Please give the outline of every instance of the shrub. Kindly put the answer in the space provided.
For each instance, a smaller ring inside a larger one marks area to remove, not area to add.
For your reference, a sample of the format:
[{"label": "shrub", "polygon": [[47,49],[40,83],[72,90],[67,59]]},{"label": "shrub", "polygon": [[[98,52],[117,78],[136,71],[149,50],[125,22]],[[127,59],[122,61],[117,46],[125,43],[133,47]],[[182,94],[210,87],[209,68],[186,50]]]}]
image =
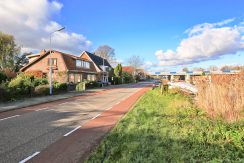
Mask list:
[{"label": "shrub", "polygon": [[48,84],[48,80],[45,78],[35,78],[33,82],[35,83],[33,83],[35,87],[40,85],[44,85]]},{"label": "shrub", "polygon": [[244,89],[243,85],[244,81],[244,76],[243,74],[239,74],[237,75],[213,75],[212,74],[210,78],[204,78],[196,80],[196,85],[198,89],[198,93],[196,99],[197,105],[202,108],[213,118],[222,117],[225,119],[229,122],[231,122],[235,121],[244,116],[243,114],[244,112]]},{"label": "shrub", "polygon": [[122,78],[118,77],[113,77],[112,85],[113,84],[115,85],[122,84]]},{"label": "shrub", "polygon": [[86,84],[86,88],[94,88],[102,86],[101,85],[101,84],[95,81],[91,81],[84,83]]},{"label": "shrub", "polygon": [[6,82],[7,78],[6,74],[2,72],[0,72],[0,84],[4,82]]},{"label": "shrub", "polygon": [[28,77],[22,74],[19,74],[16,78],[12,79],[8,85],[8,88],[13,91],[14,90],[15,90],[17,94],[29,94],[27,93],[31,94],[31,89],[35,87],[34,86],[32,82],[34,79],[30,77]]},{"label": "shrub", "polygon": [[131,74],[127,72],[123,72],[122,75],[124,81],[122,82],[127,83],[132,83],[134,80],[132,74]]},{"label": "shrub", "polygon": [[35,86],[34,93],[37,95],[48,95],[49,93],[49,85],[40,85],[36,87]]},{"label": "shrub", "polygon": [[81,82],[77,84],[76,87],[76,91],[84,91],[86,88],[86,83],[85,82]]},{"label": "shrub", "polygon": [[53,86],[54,90],[57,91],[67,91],[67,83],[54,83]]}]

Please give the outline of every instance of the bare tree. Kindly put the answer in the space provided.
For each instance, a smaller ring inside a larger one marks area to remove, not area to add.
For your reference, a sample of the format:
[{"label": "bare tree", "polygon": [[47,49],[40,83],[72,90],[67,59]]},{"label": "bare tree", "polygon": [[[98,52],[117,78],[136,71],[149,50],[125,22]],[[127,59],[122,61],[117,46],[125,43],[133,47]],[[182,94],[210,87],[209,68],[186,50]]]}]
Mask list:
[{"label": "bare tree", "polygon": [[135,76],[136,74],[136,70],[140,68],[143,64],[145,62],[143,60],[140,56],[134,55],[132,56],[128,59],[128,65],[132,67],[133,67],[134,71],[133,75]]},{"label": "bare tree", "polygon": [[107,45],[102,45],[98,47],[95,51],[95,55],[96,55],[108,60],[110,64],[111,63],[115,60],[115,52],[114,52],[115,50],[111,47]]},{"label": "bare tree", "polygon": [[190,70],[186,67],[185,67],[181,70],[184,72],[188,72]]}]

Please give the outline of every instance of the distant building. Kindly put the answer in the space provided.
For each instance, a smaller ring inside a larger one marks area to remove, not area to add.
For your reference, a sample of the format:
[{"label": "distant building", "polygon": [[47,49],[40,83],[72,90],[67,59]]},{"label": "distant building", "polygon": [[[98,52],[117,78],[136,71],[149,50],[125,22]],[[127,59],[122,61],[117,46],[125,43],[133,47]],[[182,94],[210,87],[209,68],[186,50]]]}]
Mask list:
[{"label": "distant building", "polygon": [[122,69],[123,72],[128,72],[126,73],[133,74],[134,72],[134,68],[131,66],[123,66]]},{"label": "distant building", "polygon": [[146,71],[143,69],[136,69],[136,70],[131,66],[123,66],[122,69],[123,72],[126,72],[133,75],[138,75],[140,79],[141,80],[145,80],[146,79],[148,75]]},{"label": "distant building", "polygon": [[196,71],[180,72],[156,72],[152,74],[150,74],[150,77],[155,78],[162,78],[167,79],[171,81],[190,81],[194,80],[194,77],[206,75],[223,74],[221,75],[228,74],[236,74],[240,72],[240,71],[235,70],[232,70],[228,71]]}]

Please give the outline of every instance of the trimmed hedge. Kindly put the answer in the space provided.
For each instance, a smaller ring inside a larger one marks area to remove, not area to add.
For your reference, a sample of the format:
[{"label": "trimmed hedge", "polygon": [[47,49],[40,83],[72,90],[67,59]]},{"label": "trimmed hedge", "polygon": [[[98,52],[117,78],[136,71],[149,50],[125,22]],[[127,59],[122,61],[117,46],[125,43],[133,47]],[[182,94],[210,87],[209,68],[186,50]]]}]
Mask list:
[{"label": "trimmed hedge", "polygon": [[90,82],[86,82],[86,88],[92,88],[101,87],[101,84],[95,81],[88,81]]},{"label": "trimmed hedge", "polygon": [[52,85],[54,86],[53,87],[54,91],[67,91],[68,86],[67,83],[56,83]]},{"label": "trimmed hedge", "polygon": [[37,95],[48,95],[49,93],[49,88],[50,90],[49,85],[40,85],[36,87],[35,86],[34,94]]},{"label": "trimmed hedge", "polygon": [[86,88],[86,83],[85,82],[81,82],[77,84],[76,87],[76,91],[84,91]]}]

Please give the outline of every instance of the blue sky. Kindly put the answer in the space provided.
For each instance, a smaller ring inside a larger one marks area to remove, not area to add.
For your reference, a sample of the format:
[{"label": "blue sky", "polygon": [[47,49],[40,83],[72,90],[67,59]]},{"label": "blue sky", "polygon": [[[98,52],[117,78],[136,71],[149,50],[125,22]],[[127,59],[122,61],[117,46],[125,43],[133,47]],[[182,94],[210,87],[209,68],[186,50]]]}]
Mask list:
[{"label": "blue sky", "polygon": [[[45,5],[49,6],[52,12],[44,16],[47,20],[41,22],[47,26],[51,22],[55,22],[57,26],[66,26],[65,31],[70,38],[72,42],[77,43],[73,38],[78,38],[78,40],[84,42],[81,47],[92,51],[100,45],[107,44],[115,49],[117,59],[123,60],[126,65],[126,59],[133,55],[138,55],[142,57],[147,64],[147,69],[151,71],[157,71],[165,69],[172,70],[178,70],[185,66],[192,67],[207,67],[210,65],[243,64],[244,56],[242,52],[238,52],[244,50],[243,44],[243,40],[239,41],[240,45],[234,49],[225,48],[217,54],[212,54],[215,52],[210,52],[206,57],[199,53],[200,59],[185,57],[182,51],[178,52],[176,50],[180,45],[183,40],[192,37],[185,31],[199,24],[207,23],[211,24],[226,21],[224,20],[233,19],[229,22],[220,26],[217,25],[209,28],[218,29],[224,27],[232,27],[228,30],[234,30],[235,26],[242,27],[242,22],[244,22],[244,1],[240,0],[235,0],[231,1],[225,0],[168,0],[161,1],[157,0],[105,0],[101,1],[97,0],[61,0],[59,1],[49,1],[44,4],[40,2],[45,8]],[[23,46],[29,49],[39,49],[43,47],[35,46],[25,40],[21,42],[27,42]],[[54,44],[55,48],[60,49],[69,48],[69,46]],[[239,34],[243,39],[243,29],[238,29]],[[177,61],[172,56],[184,60],[188,60],[187,62]],[[17,39],[23,40],[22,36],[16,35]],[[43,35],[42,42],[46,41],[44,33]],[[10,33],[15,30],[4,29]],[[169,48],[173,53],[166,52]],[[70,33],[80,34],[74,36]],[[163,50],[156,55],[155,55],[159,50]],[[237,36],[233,37],[235,41]],[[216,46],[223,45],[223,41],[221,44]],[[194,54],[195,51],[190,53]],[[187,48],[190,48],[187,44]],[[171,64],[165,64],[166,62]]]}]

